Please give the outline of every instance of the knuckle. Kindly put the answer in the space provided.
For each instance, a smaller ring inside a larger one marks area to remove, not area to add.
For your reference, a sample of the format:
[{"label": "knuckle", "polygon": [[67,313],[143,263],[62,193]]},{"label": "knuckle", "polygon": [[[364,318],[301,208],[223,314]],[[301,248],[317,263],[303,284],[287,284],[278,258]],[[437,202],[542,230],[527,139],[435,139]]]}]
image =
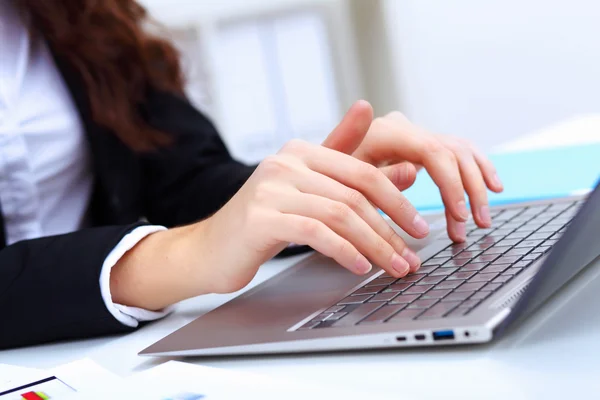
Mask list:
[{"label": "knuckle", "polygon": [[354,189],[349,189],[345,197],[345,202],[348,206],[349,207],[354,210],[360,210],[363,206],[366,201],[366,200],[362,194],[362,193]]},{"label": "knuckle", "polygon": [[348,220],[351,214],[351,210],[346,204],[339,202],[333,202],[330,206],[329,215],[330,220],[340,223],[340,222],[344,222]]},{"label": "knuckle", "polygon": [[317,220],[311,219],[307,219],[303,221],[302,221],[299,227],[300,230],[302,235],[306,237],[315,237],[318,233],[321,227],[319,222]]},{"label": "knuckle", "polygon": [[368,184],[374,183],[381,178],[382,172],[376,167],[372,165],[367,163],[363,163],[359,171],[358,175],[362,181]]},{"label": "knuckle", "polygon": [[351,248],[350,244],[346,240],[340,239],[335,245],[334,253],[334,257],[344,258],[343,256],[351,252]]},{"label": "knuckle", "polygon": [[278,176],[291,170],[291,166],[287,160],[283,157],[279,155],[270,155],[265,158],[260,164],[261,172],[267,176]]},{"label": "knuckle", "polygon": [[405,245],[405,244],[401,237],[395,232],[393,228],[389,227],[383,237],[396,249],[404,249]]},{"label": "knuckle", "polygon": [[286,153],[297,154],[301,153],[306,146],[308,144],[304,141],[299,139],[291,139],[291,140],[285,143],[281,150],[281,152]]}]

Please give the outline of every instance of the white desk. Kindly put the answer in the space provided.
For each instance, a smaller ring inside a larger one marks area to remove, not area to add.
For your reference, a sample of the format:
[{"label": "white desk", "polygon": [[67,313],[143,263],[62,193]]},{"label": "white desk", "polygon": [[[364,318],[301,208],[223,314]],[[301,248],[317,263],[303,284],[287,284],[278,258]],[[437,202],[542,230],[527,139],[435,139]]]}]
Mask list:
[{"label": "white desk", "polygon": [[[580,393],[583,398],[600,394],[600,267],[586,271],[584,277],[589,283],[573,301],[573,286],[566,287],[563,295],[554,297],[547,306],[499,341],[485,346],[362,352],[332,354],[235,358],[192,359],[186,361],[218,367],[257,372],[308,383],[337,384],[350,388],[371,391],[374,399],[379,394],[397,394],[397,398],[503,398],[517,399],[546,398],[562,398]],[[209,295],[183,302],[174,314],[128,335],[33,347],[0,352],[0,362],[30,367],[45,368],[84,357],[89,357],[108,369],[123,376],[165,362],[167,358],[143,358],[136,355],[142,349],[206,312],[231,299],[235,295]],[[501,148],[501,150],[517,150],[548,146],[552,142],[559,144],[600,142],[600,116],[573,120]],[[303,256],[273,261],[263,266],[249,288],[282,271]],[[558,310],[551,316],[548,310]]]}]

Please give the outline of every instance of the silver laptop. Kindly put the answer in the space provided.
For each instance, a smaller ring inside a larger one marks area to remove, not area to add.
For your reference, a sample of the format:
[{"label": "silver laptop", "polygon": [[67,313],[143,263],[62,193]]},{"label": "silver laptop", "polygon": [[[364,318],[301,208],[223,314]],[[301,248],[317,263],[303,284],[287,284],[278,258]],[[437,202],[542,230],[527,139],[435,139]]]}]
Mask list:
[{"label": "silver laptop", "polygon": [[324,256],[315,254],[253,289],[196,320],[142,351],[141,355],[205,356],[331,351],[339,350],[470,344],[490,341],[534,311],[547,299],[580,272],[593,264],[600,267],[600,186],[587,196],[524,203],[492,208],[493,228],[479,230],[472,221],[468,223],[466,243],[453,244],[442,234],[419,253],[424,262],[418,272],[397,280],[376,267],[367,277],[357,277]]}]

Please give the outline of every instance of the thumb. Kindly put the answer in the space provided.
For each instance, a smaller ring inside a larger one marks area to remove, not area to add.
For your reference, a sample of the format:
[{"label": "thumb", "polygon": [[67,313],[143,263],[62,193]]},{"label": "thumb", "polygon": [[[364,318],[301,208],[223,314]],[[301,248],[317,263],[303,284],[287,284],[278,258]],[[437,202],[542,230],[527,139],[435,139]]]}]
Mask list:
[{"label": "thumb", "polygon": [[373,109],[367,101],[361,100],[353,104],[340,123],[329,135],[322,144],[325,147],[348,154],[351,154],[359,147],[370,127],[373,119]]}]

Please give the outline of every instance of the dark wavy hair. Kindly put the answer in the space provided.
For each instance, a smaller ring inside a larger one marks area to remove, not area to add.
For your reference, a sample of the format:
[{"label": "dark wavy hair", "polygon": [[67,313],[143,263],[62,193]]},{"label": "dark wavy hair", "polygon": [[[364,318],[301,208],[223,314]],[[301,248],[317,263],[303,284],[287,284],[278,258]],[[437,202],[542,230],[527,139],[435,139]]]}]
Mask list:
[{"label": "dark wavy hair", "polygon": [[93,117],[96,122],[114,131],[121,141],[136,151],[145,151],[169,144],[169,137],[163,132],[157,131],[144,122],[139,112],[139,106],[144,100],[149,88],[182,94],[184,83],[177,50],[166,40],[148,33],[144,28],[148,20],[147,11],[134,0],[16,0],[21,9],[30,19],[33,29],[42,34],[55,52],[69,63],[82,77],[87,89]]}]

